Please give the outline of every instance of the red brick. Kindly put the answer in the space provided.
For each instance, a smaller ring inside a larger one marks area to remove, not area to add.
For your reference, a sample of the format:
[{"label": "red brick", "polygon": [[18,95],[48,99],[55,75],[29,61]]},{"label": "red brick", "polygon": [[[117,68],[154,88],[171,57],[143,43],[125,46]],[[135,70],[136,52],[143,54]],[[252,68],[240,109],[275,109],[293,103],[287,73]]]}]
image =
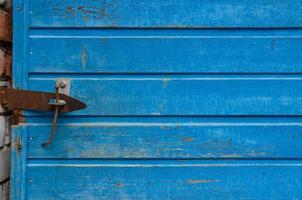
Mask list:
[{"label": "red brick", "polygon": [[2,50],[0,48],[0,77],[11,77],[12,59],[11,52]]},{"label": "red brick", "polygon": [[0,10],[0,41],[3,41],[8,42],[12,40],[12,18],[11,14],[8,13],[2,10]]}]

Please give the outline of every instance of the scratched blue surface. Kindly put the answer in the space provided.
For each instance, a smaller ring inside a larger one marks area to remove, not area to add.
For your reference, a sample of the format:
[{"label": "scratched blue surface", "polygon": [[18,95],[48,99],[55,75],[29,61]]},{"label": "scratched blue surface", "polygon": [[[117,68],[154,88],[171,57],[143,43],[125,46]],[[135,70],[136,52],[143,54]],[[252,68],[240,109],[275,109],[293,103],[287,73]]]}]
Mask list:
[{"label": "scratched blue surface", "polygon": [[302,2],[298,0],[289,1],[277,0],[257,1],[211,0],[165,0],[89,0],[14,0],[14,87],[42,91],[53,91],[56,78],[68,78],[71,82],[71,95],[87,103],[87,109],[63,115],[59,120],[54,144],[47,148],[42,148],[40,144],[48,138],[51,126],[51,113],[24,112],[25,123],[13,128],[13,143],[22,142],[22,151],[12,148],[12,200],[109,199],[174,199],[271,199],[302,199],[302,114],[302,28]]}]

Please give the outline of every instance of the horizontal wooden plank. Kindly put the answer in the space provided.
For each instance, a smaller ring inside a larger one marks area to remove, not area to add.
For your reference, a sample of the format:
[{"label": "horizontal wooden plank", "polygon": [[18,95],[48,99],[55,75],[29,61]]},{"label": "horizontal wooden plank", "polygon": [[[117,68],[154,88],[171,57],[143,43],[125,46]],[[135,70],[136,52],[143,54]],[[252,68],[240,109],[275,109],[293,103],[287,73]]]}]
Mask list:
[{"label": "horizontal wooden plank", "polygon": [[302,11],[302,3],[298,0],[287,1],[281,0],[269,0],[265,1],[259,0],[254,1],[244,0],[239,1],[227,0],[218,1],[208,0],[201,1],[197,0],[186,1],[178,0],[168,0],[164,1],[160,0],[145,1],[137,0],[122,0],[92,1],[80,0],[76,1],[72,0],[54,0],[50,1],[46,0],[31,0],[29,4],[30,6],[30,26],[33,27],[176,27],[180,28],[185,27],[200,27],[204,28],[219,27],[301,27],[302,16],[300,14]]},{"label": "horizontal wooden plank", "polygon": [[[87,108],[83,110],[72,113],[70,115],[93,116],[103,116],[107,115],[118,116],[161,116],[165,115],[184,116],[217,115],[239,116],[258,115],[301,115],[302,111],[302,79],[298,77],[266,76],[211,76],[207,77],[191,76],[121,76],[96,76],[90,75],[87,77],[77,77],[71,78],[71,96],[78,98],[87,104]],[[55,79],[43,77],[41,78],[31,78],[28,83],[31,90],[50,91],[54,91]]]},{"label": "horizontal wooden plank", "polygon": [[290,121],[286,123],[216,123],[199,123],[195,122],[177,123],[99,123],[70,125],[60,125],[57,129],[57,134],[54,143],[47,148],[42,148],[41,144],[49,139],[50,125],[37,125],[28,127],[28,157],[38,159],[70,159],[74,158],[85,159],[126,159],[137,158],[150,159],[189,159],[212,158],[287,158],[302,158],[302,123],[291,123]]},{"label": "horizontal wooden plank", "polygon": [[[143,200],[152,199],[156,200],[167,199],[219,199],[223,200],[228,199],[237,199],[241,200],[252,199],[274,200],[277,199],[302,199],[301,189],[302,167],[301,162],[292,163],[288,161],[279,163],[274,161],[268,162],[243,164],[239,162],[231,164],[227,162],[215,164],[207,163],[188,163],[183,161],[175,163],[171,162],[160,163],[154,162],[136,163],[100,164],[92,164],[87,161],[81,164],[75,163],[64,163],[57,161],[53,164],[46,163],[40,164],[31,163],[27,169],[27,191],[30,195],[30,199],[63,199],[67,200],[76,199],[134,199]],[[55,183],[50,186],[49,183]]]},{"label": "horizontal wooden plank", "polygon": [[255,36],[251,35],[245,36],[241,35],[237,36],[217,36],[213,35],[203,36],[187,36],[183,35],[179,36],[156,36],[151,36],[61,36],[33,36],[30,41],[29,72],[38,73],[51,73],[60,72],[65,73],[69,72],[78,73],[293,73],[302,73],[302,57],[300,53],[302,46],[302,37],[298,36]]}]

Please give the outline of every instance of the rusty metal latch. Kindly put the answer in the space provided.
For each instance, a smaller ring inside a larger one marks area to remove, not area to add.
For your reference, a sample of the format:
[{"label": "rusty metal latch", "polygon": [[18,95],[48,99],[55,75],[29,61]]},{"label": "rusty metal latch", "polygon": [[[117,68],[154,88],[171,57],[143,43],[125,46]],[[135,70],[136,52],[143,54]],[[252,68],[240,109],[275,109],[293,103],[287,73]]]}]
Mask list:
[{"label": "rusty metal latch", "polygon": [[69,112],[78,110],[86,108],[86,104],[74,98],[59,92],[59,88],[63,85],[57,80],[55,88],[55,93],[41,92],[37,91],[21,90],[14,89],[6,87],[0,87],[1,93],[1,105],[5,108],[12,110],[21,110],[44,111],[52,111],[53,115],[52,128],[49,140],[41,145],[44,147],[46,147],[53,142],[56,130],[57,119],[60,112]]}]

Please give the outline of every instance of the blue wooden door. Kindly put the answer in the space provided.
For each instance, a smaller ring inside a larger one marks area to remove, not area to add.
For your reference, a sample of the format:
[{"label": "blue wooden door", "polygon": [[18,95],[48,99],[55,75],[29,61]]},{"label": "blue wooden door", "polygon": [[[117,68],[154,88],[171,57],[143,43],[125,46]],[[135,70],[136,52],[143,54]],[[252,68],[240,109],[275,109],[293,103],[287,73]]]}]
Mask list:
[{"label": "blue wooden door", "polygon": [[267,0],[120,0],[14,0],[14,87],[24,89],[43,91],[52,91],[57,77],[71,80],[70,94],[86,103],[89,107],[60,117],[54,144],[46,148],[40,146],[49,137],[52,115],[34,112],[23,112],[24,123],[14,127],[14,143],[21,141],[22,149],[13,148],[12,199],[58,200],[63,199],[132,199],[136,200],[151,199],[159,200],[164,199],[302,199],[302,55],[302,0]]}]

